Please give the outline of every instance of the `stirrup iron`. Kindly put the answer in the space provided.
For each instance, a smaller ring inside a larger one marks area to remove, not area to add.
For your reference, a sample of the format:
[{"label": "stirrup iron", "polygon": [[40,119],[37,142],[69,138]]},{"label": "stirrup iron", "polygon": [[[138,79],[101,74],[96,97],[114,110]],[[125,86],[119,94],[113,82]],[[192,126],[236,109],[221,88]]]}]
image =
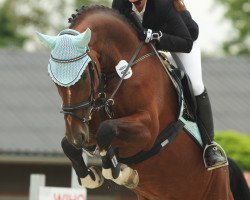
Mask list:
[{"label": "stirrup iron", "polygon": [[[219,168],[225,166],[229,165],[228,164],[228,160],[226,154],[226,153],[222,147],[217,143],[214,141],[210,144],[206,144],[206,145],[203,151],[203,160],[205,167],[208,171]],[[215,166],[209,167],[206,162],[205,159],[205,153],[208,148],[212,146],[215,146],[217,149],[218,147],[218,149],[222,156],[223,157],[226,159],[226,163],[220,164]]]}]

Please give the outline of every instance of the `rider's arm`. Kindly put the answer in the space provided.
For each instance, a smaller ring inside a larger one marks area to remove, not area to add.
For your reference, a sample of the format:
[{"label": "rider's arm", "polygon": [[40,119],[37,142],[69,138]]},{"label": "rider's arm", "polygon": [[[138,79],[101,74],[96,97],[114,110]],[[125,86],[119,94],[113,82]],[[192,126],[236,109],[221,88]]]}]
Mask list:
[{"label": "rider's arm", "polygon": [[159,6],[155,9],[159,10],[156,12],[160,13],[159,19],[163,20],[162,26],[159,31],[162,31],[163,35],[160,41],[157,45],[157,49],[160,49],[169,51],[174,52],[183,52],[188,53],[192,50],[193,41],[190,34],[188,29],[183,20],[179,12],[177,12],[172,3],[172,1],[158,1],[162,3],[156,4]]},{"label": "rider's arm", "polygon": [[[157,28],[153,25],[152,27],[148,27],[144,23],[144,28],[149,28],[153,29],[153,31],[162,31],[162,36],[160,40],[156,45],[157,49],[176,52],[185,52],[187,53],[191,51],[193,43],[193,41],[187,28],[181,17],[180,13],[176,11],[173,5],[172,0],[158,0],[149,4],[155,4],[155,12],[157,12],[157,18],[153,18],[152,16],[148,16],[148,20],[157,20],[161,23],[161,28]],[[129,1],[113,0],[112,4],[112,8],[118,10],[122,14],[124,14],[127,18],[131,18],[130,14],[132,5]],[[157,22],[150,24],[155,24],[159,22]],[[152,8],[148,8],[148,10],[150,9]]]},{"label": "rider's arm", "polygon": [[191,36],[194,42],[198,37],[199,33],[199,28],[197,23],[193,20],[191,15],[189,11],[187,9],[185,5],[183,0],[173,0],[173,4],[175,8],[180,14],[189,31]]},{"label": "rider's arm", "polygon": [[193,40],[194,41],[198,38],[199,32],[199,27],[197,23],[192,19],[190,12],[186,10],[186,11],[180,13],[182,18],[188,29]]}]

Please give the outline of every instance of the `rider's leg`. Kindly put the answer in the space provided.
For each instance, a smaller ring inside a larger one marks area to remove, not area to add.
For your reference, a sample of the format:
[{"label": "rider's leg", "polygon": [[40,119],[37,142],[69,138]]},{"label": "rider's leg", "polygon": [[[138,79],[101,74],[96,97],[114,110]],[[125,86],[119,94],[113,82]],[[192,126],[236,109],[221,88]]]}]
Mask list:
[{"label": "rider's leg", "polygon": [[209,98],[206,89],[205,89],[203,93],[197,96],[196,95],[197,111],[197,122],[200,132],[201,132],[202,140],[206,145],[204,151],[204,160],[205,164],[208,169],[209,170],[221,167],[227,165],[227,159],[223,149],[218,144],[213,141],[214,139],[214,130],[212,114],[211,106]]},{"label": "rider's leg", "polygon": [[209,170],[227,165],[227,159],[222,148],[217,144],[213,142],[214,138],[214,130],[212,114],[211,105],[209,100],[208,95],[203,83],[202,78],[201,57],[199,41],[195,41],[191,52],[187,54],[188,53],[176,53],[176,55],[182,63],[183,66],[191,81],[193,89],[194,95],[196,96],[197,106],[197,122],[199,129],[201,133],[202,140],[204,144],[204,161],[206,166]]}]

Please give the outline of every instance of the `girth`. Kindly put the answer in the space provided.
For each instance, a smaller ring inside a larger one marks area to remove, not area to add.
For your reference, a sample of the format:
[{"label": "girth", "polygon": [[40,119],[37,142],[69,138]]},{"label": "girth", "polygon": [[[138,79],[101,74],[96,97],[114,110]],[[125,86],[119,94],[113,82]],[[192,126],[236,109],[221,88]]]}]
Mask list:
[{"label": "girth", "polygon": [[130,165],[133,164],[137,164],[146,160],[160,152],[160,151],[164,149],[173,142],[183,128],[184,127],[184,123],[181,121],[179,120],[171,124],[162,131],[157,138],[153,146],[150,150],[146,151],[142,151],[135,155],[127,158],[118,158],[118,161],[122,163]]}]

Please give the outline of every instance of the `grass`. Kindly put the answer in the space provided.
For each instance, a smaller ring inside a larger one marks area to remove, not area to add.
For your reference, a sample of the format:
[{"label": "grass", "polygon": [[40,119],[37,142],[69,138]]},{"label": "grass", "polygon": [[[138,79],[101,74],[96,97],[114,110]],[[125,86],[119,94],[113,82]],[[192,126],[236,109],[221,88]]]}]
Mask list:
[{"label": "grass", "polygon": [[250,136],[245,134],[240,133],[236,131],[230,130],[226,131],[217,131],[215,135],[215,139],[217,143],[218,143],[223,147],[226,152],[227,156],[235,160],[242,170],[250,171]]}]

